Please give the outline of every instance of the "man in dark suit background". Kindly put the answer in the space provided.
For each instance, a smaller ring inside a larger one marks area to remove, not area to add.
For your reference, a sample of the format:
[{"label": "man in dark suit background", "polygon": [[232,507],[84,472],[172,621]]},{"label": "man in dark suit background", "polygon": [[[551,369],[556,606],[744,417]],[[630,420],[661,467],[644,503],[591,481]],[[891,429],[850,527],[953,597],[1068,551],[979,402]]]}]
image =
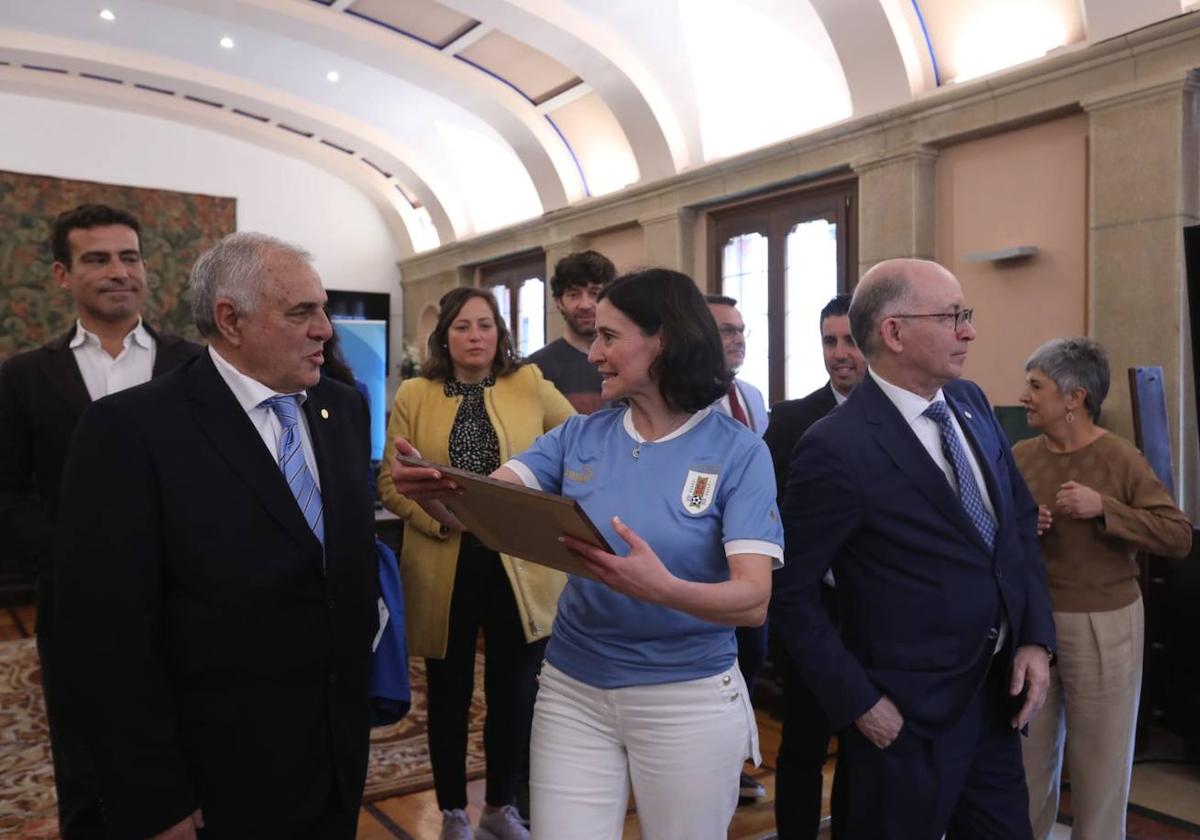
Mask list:
[{"label": "man in dark suit background", "polygon": [[37,570],[37,639],[54,767],[61,836],[67,839],[104,837],[104,824],[96,783],[77,729],[66,716],[53,679],[57,665],[51,638],[54,610],[53,543],[63,461],[79,418],[90,402],[169,371],[201,351],[200,345],[157,332],[140,317],[146,294],[146,267],[140,251],[140,223],[131,213],[104,205],[82,205],[59,215],[53,225],[51,243],[54,282],[72,296],[78,321],[66,334],[39,348],[14,355],[0,366],[0,539],[24,567]]},{"label": "man in dark suit background", "polygon": [[852,336],[848,315],[851,298],[850,294],[839,294],[829,301],[820,312],[819,325],[825,367],[829,376],[828,382],[802,398],[782,401],[772,406],[770,420],[764,438],[771,452],[781,496],[784,488],[791,455],[796,443],[808,428],[843,402],[866,373],[866,362]]},{"label": "man in dark suit background", "polygon": [[[1054,635],[1045,574],[1036,543],[1037,509],[1012,460],[1007,442],[979,386],[961,379],[969,343],[975,336],[961,288],[951,272],[932,262],[891,259],[870,269],[857,287],[849,314],[854,335],[869,364],[868,374],[839,410],[812,426],[795,449],[782,504],[788,563],[776,576],[770,618],[841,738],[841,761],[848,783],[846,837],[853,839],[1031,838],[1018,732],[1042,705],[1048,680]],[[840,635],[819,602],[821,580],[832,567],[837,579]]]},{"label": "man in dark suit background", "polygon": [[320,375],[324,343],[331,335],[324,289],[307,253],[268,236],[232,233],[200,259],[192,270],[190,296],[197,325],[210,349],[163,378],[99,401],[84,414],[67,460],[61,508],[57,626],[65,676],[95,756],[108,823],[115,838],[173,837],[248,838],[351,838],[354,834],[367,763],[369,657],[378,622],[372,496],[365,480],[370,450],[367,405],[352,388]]},{"label": "man in dark suit background", "polygon": [[[782,677],[784,719],[776,765],[776,793],[774,804],[778,840],[816,840],[820,827],[824,767],[832,732],[829,721],[816,698],[804,682],[784,645],[776,637],[772,643],[773,659]],[[804,397],[775,404],[764,438],[772,454],[780,497],[786,484],[792,450],[808,428],[847,399],[866,373],[866,364],[851,334],[848,314],[851,296],[843,293],[830,300],[820,312],[819,326],[825,367],[830,377],[827,383]],[[833,836],[839,837],[844,814],[845,785],[843,775],[834,786],[833,807]],[[836,627],[837,616],[832,574],[823,581],[820,598]]]}]

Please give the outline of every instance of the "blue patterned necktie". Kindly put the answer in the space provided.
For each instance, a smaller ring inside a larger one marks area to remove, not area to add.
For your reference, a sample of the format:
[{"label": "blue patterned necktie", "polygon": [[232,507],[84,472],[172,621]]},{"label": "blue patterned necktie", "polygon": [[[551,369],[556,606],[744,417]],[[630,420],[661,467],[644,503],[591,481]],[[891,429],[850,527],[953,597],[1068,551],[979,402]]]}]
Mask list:
[{"label": "blue patterned necktie", "polygon": [[962,443],[951,421],[949,409],[945,401],[935,401],[926,408],[922,415],[936,421],[940,430],[943,453],[952,466],[957,481],[960,501],[968,517],[979,533],[990,551],[994,546],[996,524],[986,507]]},{"label": "blue patterned necktie", "polygon": [[299,405],[297,396],[280,395],[264,400],[260,405],[268,407],[274,412],[282,427],[282,432],[278,445],[278,463],[292,494],[295,498],[309,527],[320,542],[324,545],[324,525],[321,495],[304,457],[302,437],[299,428]]}]

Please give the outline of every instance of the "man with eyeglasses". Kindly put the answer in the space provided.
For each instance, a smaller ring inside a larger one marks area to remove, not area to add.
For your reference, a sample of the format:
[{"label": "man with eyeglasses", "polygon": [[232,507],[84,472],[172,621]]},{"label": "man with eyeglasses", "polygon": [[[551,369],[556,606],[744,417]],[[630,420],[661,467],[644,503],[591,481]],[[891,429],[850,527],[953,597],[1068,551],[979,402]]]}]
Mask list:
[{"label": "man with eyeglasses", "polygon": [[[737,299],[723,295],[709,293],[705,298],[716,323],[723,342],[727,367],[736,374],[745,360],[746,342],[749,332],[737,307]],[[761,436],[765,433],[768,422],[765,400],[759,389],[743,379],[735,378],[726,395],[714,404],[714,408],[733,417]]]},{"label": "man with eyeglasses", "polygon": [[[983,391],[961,377],[975,327],[955,275],[936,263],[902,258],[877,264],[863,276],[849,310],[851,330],[868,363],[868,374],[836,413],[813,424],[794,451],[781,507],[785,527],[786,565],[775,574],[770,620],[838,733],[847,798],[842,837],[849,839],[962,837],[1031,840],[1019,733],[1041,707],[1048,684],[1054,633],[1045,573],[1036,539],[1037,510]],[[837,579],[841,626],[836,629],[818,600],[823,577],[832,567]]]},{"label": "man with eyeglasses", "polygon": [[[745,360],[747,329],[737,306],[737,300],[726,295],[709,294],[705,297],[722,339],[727,367],[736,374]],[[713,404],[713,408],[732,417],[761,436],[765,433],[768,423],[767,410],[762,392],[749,382],[735,377],[726,394]],[[767,642],[767,624],[756,627],[736,627],[739,666],[749,693],[753,697],[756,679],[765,662]],[[765,788],[749,773],[741,772],[739,784],[739,802],[747,803],[766,797]]]}]

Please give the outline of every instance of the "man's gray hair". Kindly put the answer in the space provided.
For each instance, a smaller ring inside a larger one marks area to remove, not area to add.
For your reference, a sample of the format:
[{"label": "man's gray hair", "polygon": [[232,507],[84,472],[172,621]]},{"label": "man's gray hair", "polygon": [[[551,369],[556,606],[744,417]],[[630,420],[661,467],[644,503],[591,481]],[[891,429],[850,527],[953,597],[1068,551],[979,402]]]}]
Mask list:
[{"label": "man's gray hair", "polygon": [[189,295],[195,325],[202,336],[212,337],[218,334],[214,311],[218,299],[230,299],[240,314],[248,314],[254,311],[260,300],[262,279],[268,259],[277,255],[287,256],[307,264],[312,264],[312,254],[299,247],[269,235],[249,232],[235,232],[224,237],[217,244],[201,255],[192,268],[189,280]]},{"label": "man's gray hair", "polygon": [[1025,362],[1025,373],[1035,369],[1039,370],[1052,380],[1064,396],[1081,387],[1085,393],[1084,406],[1094,420],[1098,420],[1101,406],[1108,393],[1110,381],[1110,369],[1106,351],[1100,343],[1088,337],[1053,338],[1036,349]]},{"label": "man's gray hair", "polygon": [[[870,358],[880,350],[879,327],[884,318],[894,314],[911,298],[911,284],[908,278],[898,270],[859,284],[853,296],[848,313],[852,336],[865,358]],[[866,281],[871,272],[863,276]]]}]

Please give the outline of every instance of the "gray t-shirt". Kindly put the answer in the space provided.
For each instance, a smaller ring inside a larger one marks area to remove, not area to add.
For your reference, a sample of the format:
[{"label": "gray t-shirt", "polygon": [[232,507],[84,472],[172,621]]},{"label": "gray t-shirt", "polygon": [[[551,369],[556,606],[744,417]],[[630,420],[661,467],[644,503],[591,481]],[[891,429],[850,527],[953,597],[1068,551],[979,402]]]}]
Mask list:
[{"label": "gray t-shirt", "polygon": [[589,414],[603,407],[604,403],[600,395],[602,380],[595,365],[588,361],[587,354],[578,350],[563,338],[559,338],[529,356],[527,360],[537,365],[546,379],[553,383],[579,413]]}]

